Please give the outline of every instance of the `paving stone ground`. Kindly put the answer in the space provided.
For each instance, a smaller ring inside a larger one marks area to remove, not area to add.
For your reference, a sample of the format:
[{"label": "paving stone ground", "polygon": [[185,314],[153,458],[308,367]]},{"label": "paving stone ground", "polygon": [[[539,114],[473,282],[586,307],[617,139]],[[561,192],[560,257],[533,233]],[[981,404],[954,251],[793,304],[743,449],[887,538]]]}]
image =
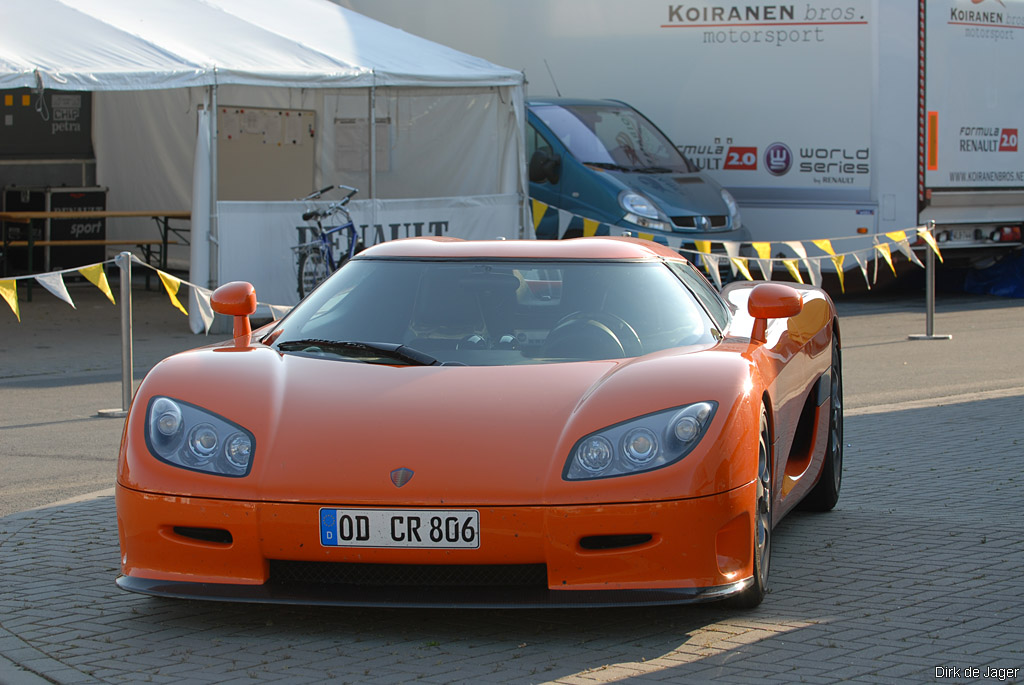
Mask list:
[{"label": "paving stone ground", "polygon": [[174,601],[124,593],[115,587],[119,552],[112,496],[16,514],[0,519],[0,656],[0,683],[317,683],[592,683],[629,682],[823,683],[1024,682],[1024,521],[1019,508],[1024,460],[1023,396],[1013,396],[887,412],[859,411],[846,417],[847,450],[842,499],[830,514],[791,514],[775,530],[770,593],[758,609],[744,613],[714,605],[651,608],[503,611],[299,608]]}]

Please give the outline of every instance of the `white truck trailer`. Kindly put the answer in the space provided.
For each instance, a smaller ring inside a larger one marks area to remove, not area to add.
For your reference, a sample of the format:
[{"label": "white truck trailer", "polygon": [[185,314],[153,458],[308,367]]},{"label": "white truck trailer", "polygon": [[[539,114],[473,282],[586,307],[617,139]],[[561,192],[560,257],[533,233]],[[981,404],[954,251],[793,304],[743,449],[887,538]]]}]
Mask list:
[{"label": "white truck trailer", "polygon": [[[371,17],[526,73],[529,95],[622,99],[645,113],[695,162],[735,196],[754,240],[775,242],[864,236],[862,245],[870,245],[871,236],[933,222],[944,255],[975,260],[1020,244],[1024,210],[1024,151],[1017,139],[1024,122],[1024,0],[696,0],[688,2],[632,0],[338,0]],[[861,248],[860,240],[842,244],[843,252]]]}]

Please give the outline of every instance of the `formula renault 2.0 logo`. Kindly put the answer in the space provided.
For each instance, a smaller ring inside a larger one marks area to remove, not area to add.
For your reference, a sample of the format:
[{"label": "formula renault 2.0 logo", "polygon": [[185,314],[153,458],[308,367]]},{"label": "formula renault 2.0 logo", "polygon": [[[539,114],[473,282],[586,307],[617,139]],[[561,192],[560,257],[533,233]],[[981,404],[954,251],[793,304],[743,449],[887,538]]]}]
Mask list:
[{"label": "formula renault 2.0 logo", "polygon": [[790,169],[793,163],[793,154],[789,147],[783,143],[777,142],[770,145],[765,149],[764,158],[764,166],[772,175],[779,176],[785,175]]}]

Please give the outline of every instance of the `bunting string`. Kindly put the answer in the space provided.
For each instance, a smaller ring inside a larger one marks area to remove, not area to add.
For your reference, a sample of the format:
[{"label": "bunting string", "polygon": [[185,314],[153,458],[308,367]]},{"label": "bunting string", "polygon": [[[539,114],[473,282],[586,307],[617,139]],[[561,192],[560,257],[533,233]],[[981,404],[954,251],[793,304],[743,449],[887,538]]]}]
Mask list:
[{"label": "bunting string", "polygon": [[[17,292],[17,283],[21,280],[33,279],[46,290],[75,309],[75,304],[66,287],[64,280],[66,274],[79,274],[100,290],[116,306],[116,302],[106,277],[105,266],[117,263],[114,258],[99,263],[56,271],[0,279],[0,297],[6,302],[20,323],[20,313]],[[132,263],[156,271],[172,305],[187,316],[188,312],[177,296],[183,286],[190,289],[189,301],[191,306],[196,308],[204,324],[207,335],[214,320],[214,314],[211,303],[212,290],[180,279],[151,265],[132,254]],[[292,306],[257,303],[268,308],[273,319],[277,320],[290,310]]]},{"label": "bunting string", "polygon": [[[558,209],[537,200],[531,200],[535,232],[548,211],[558,212],[559,235],[563,235],[573,218],[582,219],[584,227],[584,235],[595,235],[601,226],[607,227],[609,234],[637,237],[665,244],[704,268],[720,288],[721,280],[718,269],[720,263],[727,263],[734,275],[739,274],[748,280],[754,280],[749,263],[754,262],[764,280],[771,280],[775,265],[783,266],[795,282],[805,283],[800,269],[802,265],[814,286],[821,286],[821,263],[826,260],[835,266],[839,279],[841,290],[845,292],[844,264],[857,264],[870,290],[873,281],[869,278],[867,264],[874,262],[874,282],[877,282],[879,255],[896,275],[892,252],[894,247],[911,262],[923,268],[922,264],[912,249],[911,240],[922,240],[942,262],[943,258],[931,229],[924,225],[877,235],[861,235],[798,241],[753,242],[700,240],[687,240],[683,234],[667,236],[623,229],[617,226],[599,222]],[[872,238],[873,244],[869,247],[846,251],[837,251],[836,244],[849,240],[863,241]],[[796,257],[772,256],[773,251],[783,247],[788,248]],[[756,255],[749,257],[740,255],[743,246],[749,246]],[[725,253],[712,253],[712,243],[720,244]],[[808,254],[808,246],[812,246],[823,254]],[[695,249],[683,248],[683,242],[693,242]]]}]

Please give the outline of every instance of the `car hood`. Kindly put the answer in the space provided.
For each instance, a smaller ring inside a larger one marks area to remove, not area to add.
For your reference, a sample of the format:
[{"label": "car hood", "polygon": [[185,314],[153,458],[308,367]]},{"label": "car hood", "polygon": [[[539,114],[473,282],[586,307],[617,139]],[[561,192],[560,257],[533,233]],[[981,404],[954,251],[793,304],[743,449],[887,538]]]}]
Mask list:
[{"label": "car hood", "polygon": [[[376,505],[400,503],[426,506],[601,501],[661,497],[667,492],[661,472],[582,483],[564,481],[561,473],[574,443],[586,434],[630,418],[694,401],[713,399],[721,403],[714,422],[721,422],[751,370],[736,356],[704,347],[680,348],[636,359],[493,367],[375,365],[283,354],[265,347],[208,349],[175,356],[156,366],[141,385],[129,420],[128,463],[120,472],[123,484],[140,489],[203,496],[226,496],[257,500]],[[145,405],[153,395],[164,395],[197,404],[251,430],[256,438],[251,475],[237,479],[197,474],[159,462],[146,453],[143,431]],[[728,487],[729,476],[691,464],[694,494],[710,494]],[[389,475],[399,468],[411,469],[413,477],[399,489]],[[621,486],[627,479],[638,492],[625,494]],[[714,384],[699,380],[714,377]]]},{"label": "car hood", "polygon": [[711,180],[698,173],[649,173],[618,171],[605,171],[626,188],[639,192],[655,201],[668,216],[695,216],[728,215],[728,209],[721,195],[721,188]]}]

